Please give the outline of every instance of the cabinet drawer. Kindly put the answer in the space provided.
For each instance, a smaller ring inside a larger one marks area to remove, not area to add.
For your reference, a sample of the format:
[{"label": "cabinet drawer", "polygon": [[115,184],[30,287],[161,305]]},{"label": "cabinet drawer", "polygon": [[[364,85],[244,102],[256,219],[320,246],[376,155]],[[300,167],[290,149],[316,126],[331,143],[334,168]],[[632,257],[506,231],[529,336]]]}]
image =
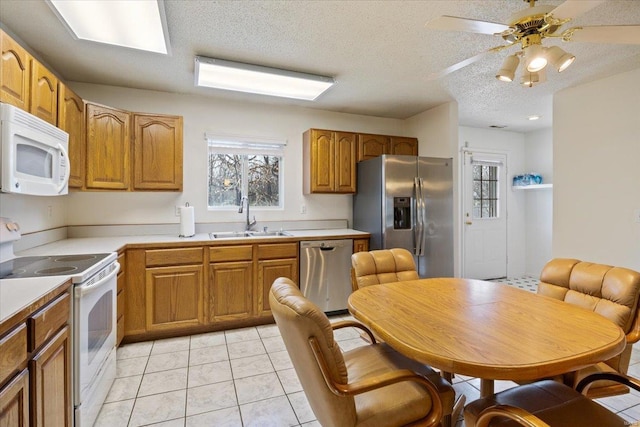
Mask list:
[{"label": "cabinet drawer", "polygon": [[283,243],[281,244],[262,244],[258,245],[258,258],[262,259],[294,258],[297,257],[298,251],[298,243]]},{"label": "cabinet drawer", "polygon": [[26,325],[23,323],[0,340],[0,384],[4,382],[13,372],[18,370],[27,360],[27,330]]},{"label": "cabinet drawer", "polygon": [[147,250],[146,253],[146,266],[148,267],[168,265],[199,264],[203,262],[203,249],[199,247],[197,248],[187,248],[169,249]]},{"label": "cabinet drawer", "polygon": [[243,245],[239,246],[226,246],[210,247],[210,262],[244,261],[248,260],[252,260],[252,245]]},{"label": "cabinet drawer", "polygon": [[29,331],[29,351],[32,351],[41,346],[46,340],[50,338],[64,325],[69,321],[70,315],[70,293],[65,293],[46,306],[27,320]]}]

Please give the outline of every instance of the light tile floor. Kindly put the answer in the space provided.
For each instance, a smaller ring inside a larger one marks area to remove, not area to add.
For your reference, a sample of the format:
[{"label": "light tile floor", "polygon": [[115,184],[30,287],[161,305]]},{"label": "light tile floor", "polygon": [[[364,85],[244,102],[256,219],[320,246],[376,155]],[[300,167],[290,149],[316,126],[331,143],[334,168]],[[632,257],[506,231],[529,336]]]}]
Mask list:
[{"label": "light tile floor", "polygon": [[[319,426],[303,392],[276,325],[266,325],[255,327],[124,345],[117,350],[117,376],[95,425],[100,427],[141,426],[149,425],[161,427],[187,426],[246,427]],[[640,419],[640,393],[633,392],[622,396],[601,399],[598,401],[633,424]],[[468,402],[479,398],[480,379],[456,375],[452,382],[457,394],[465,394]],[[366,344],[352,327],[335,331],[336,339],[344,351]],[[535,292],[537,280],[533,278],[495,280]],[[640,378],[640,349],[633,352],[629,374]],[[513,387],[514,383],[507,381],[496,381],[496,391]],[[332,317],[332,322],[352,317],[346,315]],[[462,427],[464,422],[460,418],[456,426]]]}]

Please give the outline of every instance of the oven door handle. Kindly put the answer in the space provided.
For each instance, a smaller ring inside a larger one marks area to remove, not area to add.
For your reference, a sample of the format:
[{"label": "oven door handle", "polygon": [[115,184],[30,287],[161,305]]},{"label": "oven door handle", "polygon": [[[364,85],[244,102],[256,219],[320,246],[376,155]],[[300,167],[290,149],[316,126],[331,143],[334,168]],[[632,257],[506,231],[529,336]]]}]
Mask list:
[{"label": "oven door handle", "polygon": [[115,260],[115,268],[106,276],[94,283],[90,283],[82,286],[77,286],[74,290],[74,295],[81,297],[88,294],[93,292],[98,289],[116,276],[120,269],[120,264]]}]

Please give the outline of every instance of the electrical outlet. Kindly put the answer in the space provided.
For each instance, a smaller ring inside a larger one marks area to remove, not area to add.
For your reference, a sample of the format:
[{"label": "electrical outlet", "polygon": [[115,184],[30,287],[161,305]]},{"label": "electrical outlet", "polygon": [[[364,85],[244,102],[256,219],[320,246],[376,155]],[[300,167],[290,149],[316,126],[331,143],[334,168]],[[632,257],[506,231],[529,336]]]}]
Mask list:
[{"label": "electrical outlet", "polygon": [[175,206],[175,216],[178,216],[179,217],[181,212],[180,207],[181,206]]},{"label": "electrical outlet", "polygon": [[636,209],[634,212],[634,219],[635,223],[640,223],[640,209]]},{"label": "electrical outlet", "polygon": [[307,209],[305,204],[301,204],[303,205],[300,205],[300,214],[305,214],[307,213]]}]

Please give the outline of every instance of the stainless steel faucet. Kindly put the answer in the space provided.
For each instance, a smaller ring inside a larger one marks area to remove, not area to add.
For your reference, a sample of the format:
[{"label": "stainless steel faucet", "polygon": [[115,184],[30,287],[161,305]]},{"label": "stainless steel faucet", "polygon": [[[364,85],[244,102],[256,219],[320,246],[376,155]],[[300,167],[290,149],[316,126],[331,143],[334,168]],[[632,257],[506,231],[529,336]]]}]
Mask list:
[{"label": "stainless steel faucet", "polygon": [[246,197],[242,197],[240,207],[239,205],[238,213],[242,213],[245,202],[246,202],[246,226],[245,231],[250,231],[257,222],[255,216],[255,214],[252,221],[250,221],[250,208],[249,201],[248,197],[244,196]]}]

